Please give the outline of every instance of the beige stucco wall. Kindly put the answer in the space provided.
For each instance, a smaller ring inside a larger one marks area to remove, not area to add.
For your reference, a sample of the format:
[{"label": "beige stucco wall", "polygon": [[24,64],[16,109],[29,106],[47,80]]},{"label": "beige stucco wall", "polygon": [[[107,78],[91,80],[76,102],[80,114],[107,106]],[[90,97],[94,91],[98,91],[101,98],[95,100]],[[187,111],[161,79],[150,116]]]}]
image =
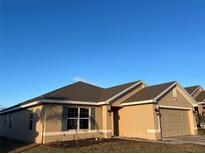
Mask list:
[{"label": "beige stucco wall", "polygon": [[44,143],[52,142],[57,141],[78,139],[88,138],[101,137],[107,137],[105,138],[111,137],[112,132],[111,131],[111,115],[109,112],[110,108],[111,107],[106,105],[102,106],[95,106],[75,105],[65,105],[63,106],[83,107],[95,108],[95,117],[93,117],[95,120],[95,130],[87,130],[81,131],[83,130],[73,131],[62,131],[62,119],[63,105],[45,105],[45,111],[46,109],[45,118],[45,130]]},{"label": "beige stucco wall", "polygon": [[119,134],[120,136],[131,137],[142,138],[155,140],[160,139],[159,125],[156,113],[154,111],[156,106],[153,104],[146,104],[142,105],[138,105],[126,106],[120,109],[119,110]]},{"label": "beige stucco wall", "polygon": [[[12,126],[10,129],[8,128],[9,122],[9,120],[7,120],[7,124],[5,126],[4,123],[4,118],[5,114],[4,114],[0,116],[1,120],[1,136],[3,136],[9,138],[18,140],[22,140],[30,142],[35,142],[40,143],[42,138],[41,131],[42,133],[42,127],[41,114],[42,106],[35,106],[37,107],[33,107],[16,111],[15,112],[11,112],[12,114]],[[33,130],[29,130],[29,114],[31,110],[34,114],[34,125]],[[9,116],[10,112],[5,115]]]},{"label": "beige stucco wall", "polygon": [[159,105],[164,105],[178,107],[184,107],[193,108],[193,106],[182,94],[177,87],[175,88],[177,92],[177,97],[173,97],[173,91],[174,89],[170,91],[163,97],[159,100]]}]

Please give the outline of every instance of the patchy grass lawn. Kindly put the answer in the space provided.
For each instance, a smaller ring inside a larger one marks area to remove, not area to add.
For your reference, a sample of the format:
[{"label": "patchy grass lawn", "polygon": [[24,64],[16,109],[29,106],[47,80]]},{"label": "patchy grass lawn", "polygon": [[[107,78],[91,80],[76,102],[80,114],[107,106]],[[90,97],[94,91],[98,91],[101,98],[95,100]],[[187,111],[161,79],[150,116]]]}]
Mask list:
[{"label": "patchy grass lawn", "polygon": [[204,153],[205,151],[205,146],[200,145],[188,144],[178,144],[174,145],[172,144],[154,143],[148,142],[134,141],[118,139],[103,139],[99,141],[94,141],[93,139],[87,140],[81,140],[76,143],[75,141],[59,142],[42,145],[33,144],[16,141],[5,139],[1,139],[1,152],[33,152],[40,153],[38,152],[49,153],[49,152],[56,153],[68,152],[73,153],[71,152],[80,153],[78,152],[86,153],[88,152],[93,153],[97,152],[101,153],[106,152],[106,153],[115,152],[122,152],[120,153],[129,152],[165,152],[187,152],[185,153],[192,152],[197,152]]}]

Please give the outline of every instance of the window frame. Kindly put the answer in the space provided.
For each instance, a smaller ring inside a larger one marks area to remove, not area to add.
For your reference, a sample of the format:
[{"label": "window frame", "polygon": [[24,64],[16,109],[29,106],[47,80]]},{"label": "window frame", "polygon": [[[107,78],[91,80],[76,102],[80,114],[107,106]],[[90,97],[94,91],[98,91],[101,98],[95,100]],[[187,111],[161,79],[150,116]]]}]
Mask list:
[{"label": "window frame", "polygon": [[[77,116],[78,117],[68,117],[68,112],[67,114],[66,119],[66,130],[68,131],[72,131],[79,130],[77,131],[82,130],[91,130],[91,108],[89,107],[80,107],[71,106],[67,107],[67,113],[69,108],[77,108],[77,113],[78,111]],[[77,128],[75,129],[68,129],[68,120],[71,119],[76,119],[77,121]],[[88,121],[88,128],[82,129],[84,128],[80,128],[80,120],[82,119],[87,119]],[[88,117],[80,117],[80,109],[88,109]]]}]

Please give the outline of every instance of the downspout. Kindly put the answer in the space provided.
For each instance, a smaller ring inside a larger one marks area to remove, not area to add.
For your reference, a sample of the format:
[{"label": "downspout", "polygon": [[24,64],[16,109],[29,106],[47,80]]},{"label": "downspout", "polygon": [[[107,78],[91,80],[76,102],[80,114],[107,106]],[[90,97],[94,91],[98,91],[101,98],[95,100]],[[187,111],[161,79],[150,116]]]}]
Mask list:
[{"label": "downspout", "polygon": [[159,140],[162,140],[162,132],[161,121],[161,117],[160,108],[158,104],[156,105],[157,107],[158,112],[159,110],[159,114],[157,114],[158,124],[158,125],[160,132],[160,137],[161,139]]}]

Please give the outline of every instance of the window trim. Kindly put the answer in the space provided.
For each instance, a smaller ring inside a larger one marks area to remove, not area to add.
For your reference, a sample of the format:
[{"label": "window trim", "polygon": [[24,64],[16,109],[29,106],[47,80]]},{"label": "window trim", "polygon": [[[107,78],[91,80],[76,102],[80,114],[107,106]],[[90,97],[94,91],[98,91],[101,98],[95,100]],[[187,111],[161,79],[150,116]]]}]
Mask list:
[{"label": "window trim", "polygon": [[[79,116],[75,117],[70,117],[66,116],[66,128],[67,126],[66,130],[69,131],[74,131],[78,130],[76,131],[83,130],[91,130],[91,108],[89,107],[80,107],[70,106],[68,107],[67,106],[67,111],[68,113],[68,108],[76,108],[78,109],[78,114],[77,115]],[[71,119],[76,119],[77,121],[77,128],[75,129],[68,129],[68,120]],[[88,129],[80,129],[80,120],[83,119],[88,119]],[[80,117],[80,109],[88,109],[88,117]]]}]

